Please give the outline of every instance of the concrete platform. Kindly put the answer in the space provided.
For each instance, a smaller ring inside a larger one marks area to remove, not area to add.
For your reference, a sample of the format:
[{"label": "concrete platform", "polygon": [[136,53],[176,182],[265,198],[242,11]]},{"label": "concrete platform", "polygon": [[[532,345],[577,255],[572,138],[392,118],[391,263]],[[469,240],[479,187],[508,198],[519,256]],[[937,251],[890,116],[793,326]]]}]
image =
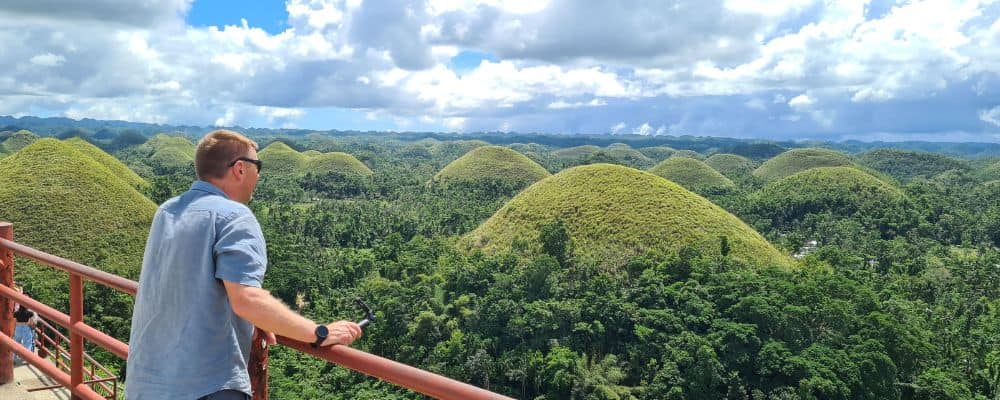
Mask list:
[{"label": "concrete platform", "polygon": [[53,380],[46,376],[40,371],[32,366],[28,365],[21,365],[14,368],[14,381],[4,385],[0,385],[0,399],[7,400],[66,400],[70,399],[70,394],[68,390],[62,388],[32,392],[27,392],[28,389],[48,386],[58,384]]}]

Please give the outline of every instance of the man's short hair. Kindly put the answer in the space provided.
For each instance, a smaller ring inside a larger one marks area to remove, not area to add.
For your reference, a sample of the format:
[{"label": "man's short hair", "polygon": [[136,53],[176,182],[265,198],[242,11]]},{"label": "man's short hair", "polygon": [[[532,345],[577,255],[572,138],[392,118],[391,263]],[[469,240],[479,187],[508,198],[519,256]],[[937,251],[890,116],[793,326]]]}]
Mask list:
[{"label": "man's short hair", "polygon": [[237,132],[226,130],[217,130],[207,134],[198,143],[195,156],[195,167],[197,178],[201,180],[223,178],[231,163],[238,158],[248,156],[251,148],[255,149],[259,148],[256,142]]}]

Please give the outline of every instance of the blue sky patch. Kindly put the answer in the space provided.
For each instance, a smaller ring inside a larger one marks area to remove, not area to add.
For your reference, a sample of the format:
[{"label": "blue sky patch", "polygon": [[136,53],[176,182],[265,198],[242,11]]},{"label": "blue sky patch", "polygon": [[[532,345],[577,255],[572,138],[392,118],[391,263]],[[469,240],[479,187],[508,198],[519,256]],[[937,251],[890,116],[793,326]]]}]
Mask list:
[{"label": "blue sky patch", "polygon": [[198,27],[217,26],[221,29],[224,25],[234,25],[238,26],[242,24],[241,19],[246,19],[249,26],[260,28],[271,34],[282,33],[287,27],[288,14],[283,0],[255,0],[251,1],[229,0],[196,0],[187,15],[186,22],[190,25]]},{"label": "blue sky patch", "polygon": [[464,50],[450,59],[449,64],[450,69],[460,74],[463,74],[476,68],[480,65],[483,60],[488,60],[492,62],[498,62],[500,58],[490,53],[468,50]]}]

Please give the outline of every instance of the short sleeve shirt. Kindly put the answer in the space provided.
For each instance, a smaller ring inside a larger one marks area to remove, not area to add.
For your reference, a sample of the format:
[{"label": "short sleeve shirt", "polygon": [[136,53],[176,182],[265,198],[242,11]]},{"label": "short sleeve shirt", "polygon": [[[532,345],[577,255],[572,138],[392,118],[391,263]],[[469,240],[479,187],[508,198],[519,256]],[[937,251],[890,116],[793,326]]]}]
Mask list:
[{"label": "short sleeve shirt", "polygon": [[267,264],[266,247],[260,226],[250,209],[240,203],[230,200],[218,187],[203,181],[196,181],[189,191],[164,203],[156,212],[146,245],[133,314],[126,374],[126,400],[191,400],[222,390],[236,390],[251,394],[247,365],[254,326],[233,312],[222,281],[227,281],[260,288]]}]

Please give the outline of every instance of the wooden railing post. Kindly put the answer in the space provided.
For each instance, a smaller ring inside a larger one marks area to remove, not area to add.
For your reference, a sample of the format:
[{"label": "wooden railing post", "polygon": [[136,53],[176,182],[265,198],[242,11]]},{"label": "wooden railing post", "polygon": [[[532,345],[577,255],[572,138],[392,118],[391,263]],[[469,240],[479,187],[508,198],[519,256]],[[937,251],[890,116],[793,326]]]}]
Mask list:
[{"label": "wooden railing post", "polygon": [[[0,285],[13,288],[14,256],[13,251],[4,248],[0,248]],[[15,325],[13,315],[13,302],[6,297],[0,296],[0,332],[9,337],[13,337]],[[13,381],[13,354],[12,350],[4,346],[0,345],[0,385]],[[9,240],[13,240],[13,227],[11,223],[7,222],[0,222],[0,238]]]},{"label": "wooden railing post", "polygon": [[[70,372],[71,384],[74,388],[83,383],[83,336],[79,334],[76,330],[70,329],[70,344],[71,350],[70,359],[71,365]],[[81,323],[83,319],[83,285],[82,276],[75,274],[70,274],[70,321],[71,327]],[[78,400],[79,396],[73,395],[72,400]]]},{"label": "wooden railing post", "polygon": [[255,327],[251,347],[250,359],[248,367],[253,395],[253,400],[268,400],[268,347],[266,337],[263,330]]}]

